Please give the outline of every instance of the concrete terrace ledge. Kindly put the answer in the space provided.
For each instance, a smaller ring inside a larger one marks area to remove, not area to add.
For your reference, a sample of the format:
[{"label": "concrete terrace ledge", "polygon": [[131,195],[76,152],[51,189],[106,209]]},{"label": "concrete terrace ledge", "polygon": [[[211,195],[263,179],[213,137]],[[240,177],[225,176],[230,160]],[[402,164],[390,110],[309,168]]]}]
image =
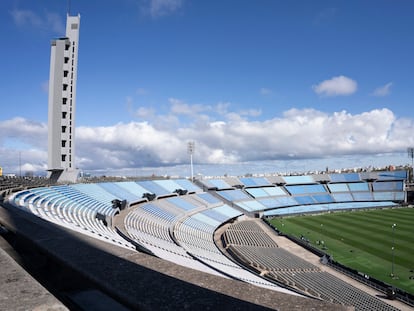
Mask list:
[{"label": "concrete terrace ledge", "polygon": [[39,283],[28,273],[3,249],[5,243],[3,239],[0,243],[0,297],[0,310],[39,310],[62,311],[68,310],[66,306],[57,299]]},{"label": "concrete terrace ledge", "polygon": [[[88,281],[89,287],[83,292],[98,291],[123,306],[132,310],[239,310],[353,310],[353,308],[341,306],[317,300],[279,293],[234,280],[227,279],[186,268],[152,256],[115,246],[55,225],[25,212],[9,206],[4,206],[0,211],[0,223],[4,226],[14,235],[16,242],[30,249],[35,249],[44,254],[51,266],[65,267],[73,277],[77,274]],[[16,290],[13,299],[20,299],[20,292]],[[2,265],[2,269],[12,269],[7,267]],[[5,301],[1,298],[0,305]]]}]

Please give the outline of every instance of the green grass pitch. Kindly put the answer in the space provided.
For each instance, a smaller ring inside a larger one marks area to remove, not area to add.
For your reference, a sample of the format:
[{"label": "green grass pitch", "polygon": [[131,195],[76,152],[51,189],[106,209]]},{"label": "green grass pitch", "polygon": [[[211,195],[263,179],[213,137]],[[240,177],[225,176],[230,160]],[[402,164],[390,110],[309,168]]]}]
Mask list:
[{"label": "green grass pitch", "polygon": [[[390,284],[414,294],[414,208],[398,208],[396,209],[380,209],[346,212],[338,212],[327,214],[300,216],[294,217],[275,218],[269,221],[282,232],[300,237],[303,235],[312,245],[322,249],[324,244],[325,251],[331,255],[335,261]],[[392,270],[395,277],[391,277]],[[394,257],[392,248],[394,244]],[[394,230],[391,228],[396,223]]]}]

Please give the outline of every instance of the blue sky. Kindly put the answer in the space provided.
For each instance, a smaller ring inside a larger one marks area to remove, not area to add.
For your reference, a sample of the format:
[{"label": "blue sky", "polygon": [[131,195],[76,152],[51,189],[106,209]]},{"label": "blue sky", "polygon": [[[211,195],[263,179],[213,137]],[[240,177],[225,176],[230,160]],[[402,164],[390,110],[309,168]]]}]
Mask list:
[{"label": "blue sky", "polygon": [[[81,14],[76,122],[77,130],[77,166],[84,170],[117,170],[180,165],[188,162],[187,141],[196,141],[195,163],[201,164],[231,164],[292,159],[333,158],[364,155],[370,158],[383,154],[396,154],[393,164],[404,164],[410,160],[405,156],[406,148],[413,146],[414,113],[412,109],[414,60],[414,42],[412,38],[414,2],[410,1],[284,1],[271,0],[251,1],[142,0],[71,0],[71,15]],[[24,170],[42,171],[47,167],[47,90],[50,56],[50,40],[64,35],[67,1],[6,0],[0,3],[0,32],[2,36],[0,88],[0,165],[7,172],[17,171],[16,154],[21,155]]]}]

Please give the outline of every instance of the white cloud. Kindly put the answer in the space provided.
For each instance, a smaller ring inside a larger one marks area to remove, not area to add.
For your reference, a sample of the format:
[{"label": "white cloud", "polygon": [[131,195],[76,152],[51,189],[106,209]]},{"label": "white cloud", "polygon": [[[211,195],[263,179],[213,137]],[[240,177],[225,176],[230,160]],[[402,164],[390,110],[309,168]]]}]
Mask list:
[{"label": "white cloud", "polygon": [[3,171],[5,174],[10,173],[21,173],[23,174],[28,171],[34,171],[44,173],[47,165],[47,124],[35,122],[19,117],[17,117],[12,119],[0,121],[0,166],[3,167]]},{"label": "white cloud", "polygon": [[132,117],[145,120],[149,119],[153,119],[155,116],[155,111],[153,108],[149,107],[140,106],[137,108],[134,107],[134,101],[133,97],[127,95],[126,99],[126,103],[127,109],[129,113]]},{"label": "white cloud", "polygon": [[206,111],[211,110],[211,107],[207,105],[195,104],[190,105],[181,100],[174,98],[169,98],[168,100],[171,106],[170,108],[172,113],[174,114],[181,115],[179,114],[186,115],[196,115],[202,112]]},{"label": "white cloud", "polygon": [[[235,112],[227,111],[225,118],[214,120],[208,118],[192,120],[192,123],[184,124],[171,115],[158,116],[163,122],[139,122],[119,123],[112,126],[96,127],[83,126],[76,129],[76,152],[77,166],[84,170],[102,170],[107,171],[148,167],[188,164],[187,141],[195,141],[196,147],[194,157],[196,163],[226,164],[254,161],[285,159],[291,154],[298,158],[312,158],[361,154],[379,154],[405,151],[407,146],[414,145],[414,139],[411,134],[414,130],[414,121],[410,119],[398,119],[389,109],[377,109],[358,114],[354,114],[344,111],[328,113],[312,109],[289,109],[279,118],[252,121],[243,118]],[[0,122],[0,145],[1,165],[9,170],[16,168],[16,151],[22,149],[11,146],[10,141],[16,141],[25,146],[23,164],[44,169],[47,162],[47,128],[45,124],[32,122],[21,118],[17,118]]]},{"label": "white cloud", "polygon": [[136,93],[138,95],[142,95],[140,96],[144,95],[147,95],[148,93],[148,91],[144,88],[137,88]]},{"label": "white cloud", "polygon": [[197,146],[195,158],[204,163],[230,163],[242,161],[264,160],[282,158],[291,153],[303,157],[320,157],[331,155],[379,153],[403,150],[407,144],[413,144],[414,142],[407,142],[404,137],[414,130],[414,125],[412,121],[401,122],[387,109],[375,110],[355,115],[343,111],[330,114],[310,109],[304,110],[290,109],[280,118],[254,122],[241,119],[225,121],[217,121],[205,123],[203,128],[190,126],[171,128],[159,128],[147,122],[132,122],[125,124],[118,124],[111,127],[91,128],[80,128],[77,133],[80,146],[78,148],[82,158],[100,158],[90,162],[96,167],[123,167],[145,165],[149,166],[186,163],[188,161],[186,151],[186,142],[194,140]]},{"label": "white cloud", "polygon": [[153,118],[155,114],[155,110],[151,108],[145,107],[139,107],[135,112],[135,116],[142,119],[149,119]]},{"label": "white cloud", "polygon": [[272,94],[272,90],[267,88],[261,88],[259,91],[261,95],[265,96],[270,95]]},{"label": "white cloud", "polygon": [[46,26],[51,28],[55,33],[61,33],[61,34],[65,33],[65,27],[61,17],[59,14],[51,12],[46,12],[45,17],[45,24]]},{"label": "white cloud", "polygon": [[250,109],[246,110],[240,111],[240,115],[246,116],[257,117],[261,115],[262,113],[261,109]]},{"label": "white cloud", "polygon": [[38,150],[40,149],[27,149],[22,151],[3,147],[0,147],[0,165],[3,169],[3,174],[20,174],[20,172],[23,176],[26,172],[34,172],[37,174],[46,175],[47,163],[47,153],[46,149]]},{"label": "white cloud", "polygon": [[63,34],[65,30],[64,22],[59,14],[51,12],[45,12],[44,16],[40,16],[40,15],[30,10],[24,10],[14,9],[10,13],[16,25],[20,27],[32,27],[38,29],[47,30],[51,30],[55,33]]},{"label": "white cloud", "polygon": [[356,92],[357,88],[357,82],[347,77],[341,75],[341,76],[334,77],[328,80],[325,80],[318,84],[313,86],[313,90],[319,95],[326,96],[343,96],[350,95]]},{"label": "white cloud", "polygon": [[8,120],[0,121],[0,146],[4,145],[6,141],[13,141],[15,145],[23,145],[30,146],[36,148],[45,148],[47,144],[47,125],[43,123],[34,122],[20,117],[16,117]]},{"label": "white cloud", "polygon": [[146,1],[145,1],[141,8],[145,13],[150,15],[151,17],[156,18],[172,14],[179,10],[183,4],[183,0],[148,0]]},{"label": "white cloud", "polygon": [[385,85],[377,88],[373,91],[371,95],[373,96],[382,97],[389,95],[391,92],[391,88],[393,84],[394,83],[390,82]]},{"label": "white cloud", "polygon": [[214,110],[216,113],[222,116],[226,115],[227,114],[230,107],[231,107],[231,103],[229,102],[219,102],[219,103],[215,105]]},{"label": "white cloud", "polygon": [[20,10],[16,9],[10,12],[12,16],[15,23],[19,26],[24,26],[28,25],[30,26],[39,27],[43,25],[43,21],[42,20],[37,14],[32,11],[28,10]]}]

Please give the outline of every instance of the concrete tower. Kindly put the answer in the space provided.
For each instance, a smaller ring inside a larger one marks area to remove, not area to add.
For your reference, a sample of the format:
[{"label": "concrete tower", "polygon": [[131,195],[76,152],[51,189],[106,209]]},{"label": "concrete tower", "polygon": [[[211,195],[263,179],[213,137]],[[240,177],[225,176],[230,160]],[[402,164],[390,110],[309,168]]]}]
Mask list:
[{"label": "concrete tower", "polygon": [[51,40],[51,47],[48,110],[48,166],[49,176],[53,181],[66,182],[77,182],[78,171],[75,166],[75,123],[76,91],[78,52],[79,33],[80,23],[80,15],[76,16],[71,16],[67,15],[66,32],[66,37]]}]

